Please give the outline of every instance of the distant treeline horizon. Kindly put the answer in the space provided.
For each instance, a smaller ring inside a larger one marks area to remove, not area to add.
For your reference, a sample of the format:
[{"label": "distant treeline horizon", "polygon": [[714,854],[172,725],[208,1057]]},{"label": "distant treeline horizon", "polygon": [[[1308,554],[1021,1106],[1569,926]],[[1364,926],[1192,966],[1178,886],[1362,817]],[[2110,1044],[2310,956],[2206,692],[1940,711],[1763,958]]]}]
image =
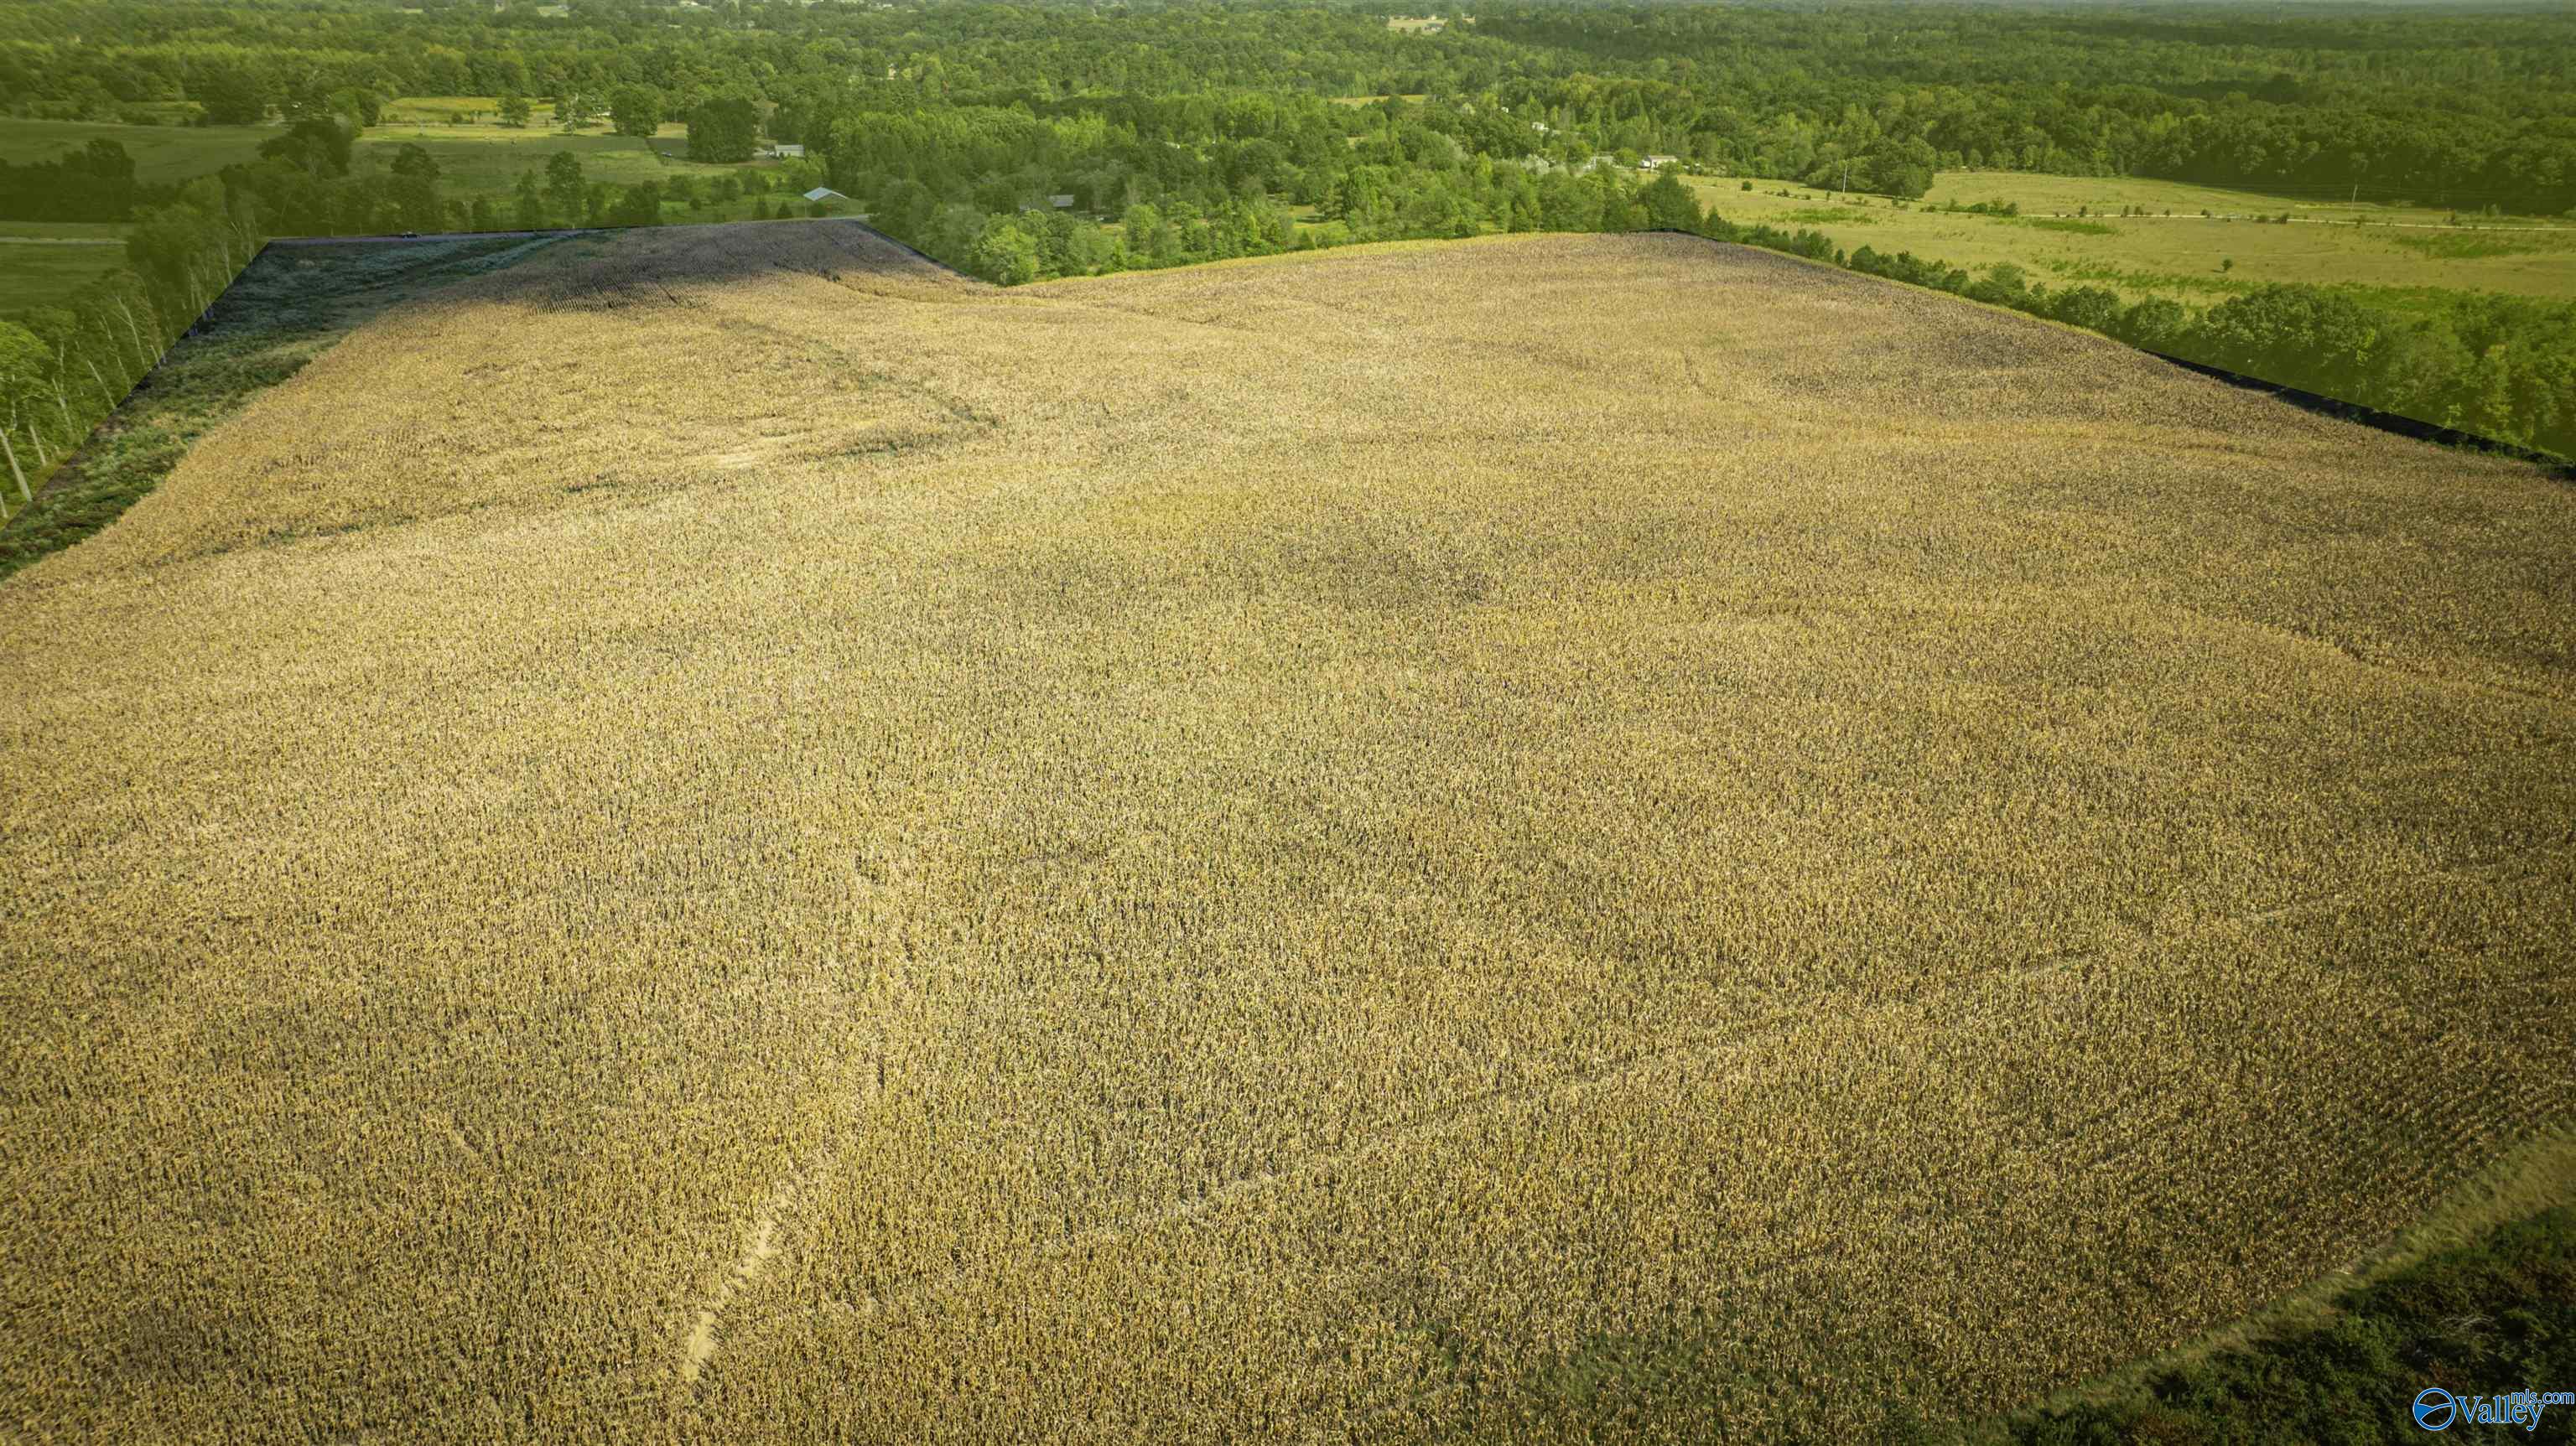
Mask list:
[{"label": "distant treeline horizon", "polygon": [[[347,0],[282,5],[33,0],[0,11],[0,94],[19,118],[267,125],[255,157],[192,180],[147,184],[119,142],[103,135],[55,159],[0,167],[0,220],[131,223],[127,269],[0,327],[0,418],[47,467],[200,312],[267,236],[657,223],[667,207],[766,199],[779,181],[827,184],[892,236],[1000,284],[1378,240],[1669,225],[1791,250],[2033,310],[2267,379],[2521,445],[2576,452],[2576,307],[2464,294],[2400,316],[2321,286],[2278,288],[2202,311],[2085,288],[2014,287],[1928,259],[1839,254],[1830,244],[1711,218],[1640,182],[1639,160],[1913,199],[1945,168],[2156,179],[2541,216],[2576,208],[2576,11],[2352,9],[1497,3],[1435,25],[1399,4],[1243,3],[1223,6],[881,5],[734,0],[686,8],[607,0],[540,8],[431,0],[412,10]],[[603,185],[568,151],[527,167],[511,190],[467,194],[417,145],[357,165],[352,140],[403,96],[491,96],[504,126],[528,127],[538,101],[572,130],[605,121],[630,137],[682,120],[692,160],[746,163],[766,141],[805,148],[786,168]]]},{"label": "distant treeline horizon", "polygon": [[[925,107],[983,106],[1136,125],[1113,175],[1028,177],[1028,190],[1182,180],[1134,148],[1254,138],[1209,112],[1141,110],[1144,100],[1421,95],[1469,106],[1513,134],[1477,134],[1475,152],[1502,160],[1550,156],[1573,145],[1673,155],[1718,169],[1919,196],[1939,169],[2009,169],[2073,175],[2133,175],[2250,188],[2556,215],[2576,206],[2576,17],[2563,9],[2001,6],[1487,5],[1432,32],[1389,27],[1403,5],[1266,3],[1190,8],[736,3],[689,7],[575,0],[563,16],[442,3],[407,12],[345,0],[308,0],[291,8],[41,0],[11,7],[0,31],[0,89],[17,115],[96,120],[164,118],[176,104],[219,124],[371,110],[369,96],[541,96],[593,114],[621,87],[648,90],[657,115],[686,117],[718,99],[753,100],[775,140],[843,150],[843,120]],[[1264,172],[1272,192],[1319,191],[1323,178]],[[947,177],[961,193],[1016,177],[1008,171]]]}]

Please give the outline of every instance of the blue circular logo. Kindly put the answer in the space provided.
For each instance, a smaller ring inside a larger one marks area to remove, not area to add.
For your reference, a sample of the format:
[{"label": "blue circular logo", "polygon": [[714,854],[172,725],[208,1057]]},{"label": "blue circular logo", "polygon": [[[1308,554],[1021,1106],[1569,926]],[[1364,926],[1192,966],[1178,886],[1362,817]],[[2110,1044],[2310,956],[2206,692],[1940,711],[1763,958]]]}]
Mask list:
[{"label": "blue circular logo", "polygon": [[2413,1401],[2413,1414],[2415,1422],[2423,1430],[2438,1432],[2444,1430],[2456,1419],[2459,1404],[2451,1394],[2440,1388],[2427,1388]]}]

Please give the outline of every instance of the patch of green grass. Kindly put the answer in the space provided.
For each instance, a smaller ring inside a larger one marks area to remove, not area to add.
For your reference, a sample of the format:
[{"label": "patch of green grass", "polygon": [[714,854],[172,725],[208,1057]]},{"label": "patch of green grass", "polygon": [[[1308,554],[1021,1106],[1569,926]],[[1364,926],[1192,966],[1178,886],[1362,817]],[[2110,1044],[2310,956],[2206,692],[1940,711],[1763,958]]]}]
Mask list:
[{"label": "patch of green grass", "polygon": [[1806,207],[1780,213],[1780,220],[1801,224],[1831,224],[1870,225],[1877,224],[1880,218],[1861,210],[1845,207]]},{"label": "patch of green grass", "polygon": [[258,144],[281,133],[271,126],[239,127],[149,126],[0,117],[0,159],[15,163],[49,161],[96,138],[114,139],[135,159],[137,179],[153,183],[175,182],[211,174],[228,164],[255,159]]},{"label": "patch of green grass", "polygon": [[[2481,1394],[2527,1388],[2576,1390],[2576,1312],[2576,1134],[2560,1129],[2512,1150],[2369,1260],[2281,1299],[2260,1313],[2160,1356],[2132,1364],[2022,1411],[1961,1429],[1951,1439],[1976,1446],[2088,1446],[2097,1442],[2373,1441],[2424,1438],[2404,1412],[2426,1385]],[[2571,1411],[2535,1439],[2570,1440]],[[2440,1439],[2508,1440],[2457,1428]]]},{"label": "patch of green grass", "polygon": [[[2444,210],[2316,202],[2123,178],[2060,178],[2011,173],[1942,173],[1933,195],[1965,202],[1992,199],[2020,206],[2018,218],[1867,205],[1867,228],[1856,219],[1800,220],[1791,216],[1820,201],[1776,180],[1723,178],[1686,177],[1704,202],[1735,223],[1820,228],[1841,247],[1901,251],[1976,271],[1998,264],[2110,286],[2131,301],[2155,294],[2198,305],[2262,284],[2319,281],[2410,291],[2492,292],[2543,300],[2576,300],[2576,226],[2547,231],[2443,230],[2451,215]],[[2301,221],[2367,219],[2375,224],[2254,224],[2251,217],[2286,213]],[[2424,247],[2390,243],[2400,238],[2465,237]],[[2506,255],[2485,244],[2507,237],[2530,249]],[[2237,264],[2222,276],[2222,258]]]},{"label": "patch of green grass", "polygon": [[2469,259],[2554,254],[2576,254],[2576,227],[2563,232],[2439,231],[2386,233],[2385,239],[2398,247],[2435,259]]},{"label": "patch of green grass", "polygon": [[[380,122],[390,127],[409,123],[471,123],[478,117],[484,120],[497,119],[500,101],[499,96],[405,96],[385,102],[380,112]],[[530,97],[532,127],[553,125],[553,107],[550,102]]]},{"label": "patch of green grass", "polygon": [[[1964,204],[1992,197],[2016,202],[2025,213],[2066,214],[2085,208],[2097,215],[2116,215],[2124,206],[2152,215],[2196,218],[2205,211],[2214,216],[2270,216],[2287,212],[2301,219],[2441,222],[2452,214],[2446,209],[2351,199],[2345,187],[2325,187],[2307,196],[2240,190],[2139,177],[2070,177],[2015,171],[1941,171],[1926,204],[1954,201]],[[2515,218],[2498,216],[2481,219],[2501,221],[2524,219],[2565,223],[2565,218]]]},{"label": "patch of green grass", "polygon": [[2112,236],[2118,234],[2116,227],[2103,223],[2078,219],[2024,216],[2004,218],[2007,224],[2063,233],[2091,236]]},{"label": "patch of green grass", "polygon": [[97,222],[0,220],[0,238],[23,238],[57,240],[80,240],[120,244],[130,227],[124,223]]},{"label": "patch of green grass", "polygon": [[[2576,1386],[2576,1207],[2562,1206],[2501,1228],[2479,1242],[2439,1254],[2389,1278],[2341,1296],[2334,1320],[2312,1330],[2258,1341],[2159,1373],[2137,1396],[2035,1413],[2011,1421],[2000,1438],[2030,1446],[2110,1446],[2118,1442],[2361,1441],[2422,1436],[2410,1417],[2411,1402],[2428,1386],[2472,1397]],[[2542,1415],[2543,1432],[2459,1423],[2449,1438],[2479,1441],[2569,1440],[2576,1407],[2559,1406]]]},{"label": "patch of green grass", "polygon": [[[125,251],[120,244],[100,244],[85,238],[74,242],[53,242],[33,240],[0,240],[0,315],[8,315],[59,302],[80,286],[124,263]],[[19,225],[51,227],[57,223],[15,223]]]},{"label": "patch of green grass", "polygon": [[2051,258],[2039,263],[2051,276],[2063,282],[2100,284],[2131,292],[2199,292],[2223,297],[2256,289],[2258,283],[2225,276],[2154,272],[2102,262]]},{"label": "patch of green grass", "polygon": [[[621,186],[682,175],[704,177],[778,168],[777,161],[722,165],[686,160],[685,125],[670,124],[650,139],[615,135],[598,128],[568,135],[551,127],[551,108],[539,104],[529,127],[513,129],[496,124],[498,97],[411,97],[389,102],[382,123],[359,134],[352,159],[354,169],[389,166],[402,145],[419,145],[440,165],[442,192],[453,200],[487,199],[506,210],[522,171],[542,171],[555,152],[568,150],[581,160],[586,179]],[[138,178],[153,183],[177,182],[212,174],[228,164],[255,159],[258,145],[281,134],[275,126],[243,127],[145,126],[0,118],[0,158],[15,163],[52,160],[94,138],[114,138],[136,159]],[[41,294],[68,270],[67,260],[22,267],[12,252],[0,255],[0,309],[27,303],[8,299],[14,294]],[[41,226],[42,234],[72,235],[77,228],[53,223],[16,223]],[[479,111],[487,116],[482,122],[466,119]]]},{"label": "patch of green grass", "polygon": [[188,337],[182,339],[25,509],[0,526],[0,578],[102,530],[167,476],[201,435],[235,414],[260,392],[291,377],[369,316],[422,290],[460,277],[511,265],[562,238],[479,238],[445,242],[269,247],[233,284]]},{"label": "patch of green grass", "polygon": [[706,178],[776,167],[776,163],[712,164],[685,159],[685,138],[650,139],[592,132],[569,134],[532,126],[524,130],[490,126],[385,126],[369,130],[357,142],[356,165],[389,164],[402,145],[421,146],[440,167],[442,192],[451,198],[468,201],[480,196],[499,204],[509,201],[521,172],[542,172],[557,152],[570,152],[580,160],[586,180],[622,186],[687,174]]}]

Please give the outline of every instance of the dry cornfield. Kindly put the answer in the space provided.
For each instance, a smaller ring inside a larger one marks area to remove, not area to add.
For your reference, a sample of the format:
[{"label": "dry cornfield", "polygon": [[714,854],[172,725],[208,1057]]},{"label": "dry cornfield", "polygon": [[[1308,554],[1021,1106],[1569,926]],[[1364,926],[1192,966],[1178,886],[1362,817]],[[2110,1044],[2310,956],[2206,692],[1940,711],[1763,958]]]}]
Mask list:
[{"label": "dry cornfield", "polygon": [[1836,1440],[2003,1408],[2224,1321],[2369,1249],[2501,1149],[2576,1114],[2576,490],[2537,471],[2323,420],[2073,332],[1860,277],[1679,236],[1492,238],[998,290],[943,274],[846,223],[656,231],[571,243],[380,317],[213,435],[115,527],[0,586],[0,877],[7,885],[0,1437],[139,1442]]}]

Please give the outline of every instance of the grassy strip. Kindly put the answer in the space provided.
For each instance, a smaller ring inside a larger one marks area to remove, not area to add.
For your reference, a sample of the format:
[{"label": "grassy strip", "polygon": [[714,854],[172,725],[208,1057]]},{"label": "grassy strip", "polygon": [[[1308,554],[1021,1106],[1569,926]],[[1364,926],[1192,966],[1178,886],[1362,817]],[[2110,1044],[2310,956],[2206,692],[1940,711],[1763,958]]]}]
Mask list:
[{"label": "grassy strip", "polygon": [[289,378],[382,308],[436,284],[511,264],[561,237],[267,248],[190,333],[178,343],[32,502],[0,528],[0,578],[102,530],[165,478],[199,437],[236,414],[262,391]]},{"label": "grassy strip", "polygon": [[2091,236],[2109,236],[2117,234],[2114,228],[2108,224],[2086,220],[2030,217],[2011,218],[2009,223],[2033,229]]},{"label": "grassy strip", "polygon": [[[2576,1389],[2576,1202],[2576,1135],[2558,1133],[2516,1152],[2374,1258],[2183,1349],[2137,1363],[2019,1413],[1970,1428],[1951,1439],[1966,1446],[2106,1446],[2116,1442],[2209,1443],[2252,1441],[2366,1442],[2435,1439],[2414,1425],[2409,1408],[2419,1392],[2433,1385],[2464,1395]],[[2438,1439],[2545,1441],[2576,1440],[2576,1409],[2549,1410],[2537,1434],[2506,1427],[2455,1424]]]},{"label": "grassy strip", "polygon": [[2017,267],[1993,267],[1982,277],[1942,261],[1862,247],[1845,252],[1823,231],[1736,224],[1715,211],[1702,214],[1659,182],[1638,193],[1651,225],[1756,246],[2061,322],[2171,358],[2354,409],[2352,419],[2554,459],[2576,458],[2576,413],[2563,380],[2576,365],[2576,309],[2501,295],[2460,295],[2410,329],[2342,289],[2303,284],[2262,286],[2201,311],[2158,297],[2125,305],[2119,293],[2097,286],[2056,289],[2030,284]]}]

